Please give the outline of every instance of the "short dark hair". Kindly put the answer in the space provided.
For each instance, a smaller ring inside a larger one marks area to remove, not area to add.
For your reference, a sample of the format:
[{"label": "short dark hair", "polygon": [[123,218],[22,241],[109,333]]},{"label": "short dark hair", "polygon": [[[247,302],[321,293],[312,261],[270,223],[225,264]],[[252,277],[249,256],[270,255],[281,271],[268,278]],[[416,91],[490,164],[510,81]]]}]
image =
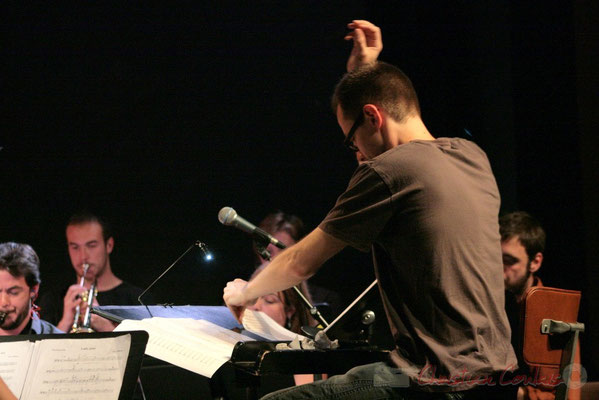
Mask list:
[{"label": "short dark hair", "polygon": [[41,283],[39,267],[40,265],[39,257],[30,245],[12,242],[0,243],[0,270],[6,270],[14,277],[24,277],[27,284],[30,289]]},{"label": "short dark hair", "polygon": [[66,225],[67,227],[73,225],[81,225],[89,223],[97,223],[101,226],[103,238],[105,242],[112,237],[112,230],[110,224],[102,217],[96,214],[94,214],[88,211],[80,211],[73,214],[69,219]]},{"label": "short dark hair", "polygon": [[420,108],[417,95],[409,78],[398,67],[382,62],[365,65],[345,74],[336,87],[332,99],[333,112],[337,113],[337,106],[341,107],[344,116],[354,119],[358,116],[365,104],[374,104],[380,106],[395,120],[399,122],[411,115],[420,115]]},{"label": "short dark hair", "polygon": [[508,240],[517,236],[526,251],[530,262],[538,252],[543,253],[545,248],[546,235],[539,221],[524,211],[517,211],[501,216],[499,220],[501,241]]}]

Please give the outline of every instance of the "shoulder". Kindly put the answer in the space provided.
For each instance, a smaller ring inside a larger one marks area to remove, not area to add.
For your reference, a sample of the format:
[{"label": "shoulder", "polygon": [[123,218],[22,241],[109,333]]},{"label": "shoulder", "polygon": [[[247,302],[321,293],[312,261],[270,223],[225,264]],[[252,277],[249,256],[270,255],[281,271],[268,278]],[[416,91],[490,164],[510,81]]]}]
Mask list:
[{"label": "shoulder", "polygon": [[397,146],[372,160],[372,167],[381,174],[389,173],[414,175],[441,168],[445,166],[458,166],[462,168],[469,167],[489,169],[489,162],[486,153],[475,143],[462,138],[443,138],[432,140],[415,140],[405,144]]},{"label": "shoulder", "polygon": [[61,334],[65,333],[52,324],[46,321],[39,318],[39,317],[33,317],[32,322],[31,330],[36,334]]},{"label": "shoulder", "polygon": [[142,293],[142,289],[125,281],[123,281],[118,285],[111,289],[106,291],[105,293],[106,293],[131,294],[138,296]]},{"label": "shoulder", "polygon": [[408,143],[397,146],[375,158],[374,160],[381,159],[381,160],[392,159],[399,156],[404,157],[417,156],[423,154],[437,154],[441,155],[458,151],[461,152],[486,156],[483,150],[475,143],[466,139],[458,138],[441,137],[433,140],[414,140]]},{"label": "shoulder", "polygon": [[112,289],[106,291],[98,292],[98,300],[100,304],[107,305],[124,305],[137,304],[138,296],[142,293],[142,289],[127,282],[125,280]]}]

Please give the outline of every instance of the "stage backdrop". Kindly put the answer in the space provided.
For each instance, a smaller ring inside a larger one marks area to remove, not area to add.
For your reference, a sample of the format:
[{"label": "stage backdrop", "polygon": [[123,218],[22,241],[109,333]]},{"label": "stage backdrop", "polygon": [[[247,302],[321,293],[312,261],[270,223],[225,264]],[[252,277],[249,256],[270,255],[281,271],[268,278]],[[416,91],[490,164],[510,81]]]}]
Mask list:
[{"label": "stage backdrop", "polygon": [[[118,276],[144,287],[196,240],[204,241],[216,256],[212,263],[197,262],[174,269],[159,296],[196,304],[220,304],[223,285],[234,276],[247,277],[253,268],[249,237],[216,221],[220,207],[230,206],[254,224],[270,211],[278,208],[301,217],[309,229],[316,227],[346,186],[356,161],[342,146],[343,137],[329,105],[333,87],[343,73],[350,44],[343,41],[346,24],[354,18],[370,19],[383,29],[384,47],[381,59],[398,65],[411,77],[420,97],[423,118],[434,136],[462,136],[477,142],[489,155],[503,199],[502,211],[525,209],[543,221],[548,233],[548,245],[541,275],[547,285],[585,290],[582,314],[591,329],[597,330],[596,257],[592,257],[597,231],[596,223],[585,224],[585,215],[597,215],[593,146],[596,142],[596,112],[591,112],[596,85],[596,58],[588,57],[593,7],[567,1],[518,4],[514,2],[390,2],[376,6],[360,1],[328,2],[220,2],[216,5],[170,3],[160,6],[102,3],[71,8],[50,5],[45,8],[4,6],[4,59],[9,68],[4,78],[3,131],[0,147],[0,241],[29,242],[41,256],[43,287],[73,279],[64,237],[64,224],[71,212],[85,208],[104,214],[114,225],[116,246],[111,262]],[[370,256],[350,249],[328,262],[312,284],[340,292],[342,303],[348,304],[373,278]],[[591,374],[598,356],[597,340],[584,342]]]}]

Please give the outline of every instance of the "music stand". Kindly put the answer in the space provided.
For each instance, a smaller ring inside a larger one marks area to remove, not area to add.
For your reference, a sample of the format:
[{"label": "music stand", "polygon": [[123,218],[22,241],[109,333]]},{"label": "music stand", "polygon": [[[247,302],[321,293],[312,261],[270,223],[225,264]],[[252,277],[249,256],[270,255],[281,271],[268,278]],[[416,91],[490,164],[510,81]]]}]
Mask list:
[{"label": "music stand", "polygon": [[[121,323],[124,319],[137,320],[154,317],[175,318],[188,318],[208,321],[227,329],[242,329],[242,327],[237,321],[227,307],[223,306],[167,306],[158,305],[154,306],[101,306],[92,308],[92,313],[96,314],[116,323]],[[148,308],[151,313],[148,312]]]},{"label": "music stand", "polygon": [[[210,380],[202,376],[153,357],[146,355],[140,374],[140,379],[146,392],[151,393],[158,398],[197,398],[211,398]],[[125,319],[140,320],[151,317],[178,318],[189,318],[208,321],[227,329],[241,329],[242,327],[225,306],[189,306],[146,306],[107,306],[93,307],[92,312],[117,323]]]},{"label": "music stand", "polygon": [[133,395],[142,363],[148,338],[148,333],[144,331],[126,331],[122,332],[87,333],[85,334],[54,334],[32,335],[0,336],[0,342],[6,342],[29,341],[33,342],[41,340],[87,339],[102,338],[109,338],[127,335],[131,335],[131,341],[123,380],[119,394],[119,400],[130,400]]}]

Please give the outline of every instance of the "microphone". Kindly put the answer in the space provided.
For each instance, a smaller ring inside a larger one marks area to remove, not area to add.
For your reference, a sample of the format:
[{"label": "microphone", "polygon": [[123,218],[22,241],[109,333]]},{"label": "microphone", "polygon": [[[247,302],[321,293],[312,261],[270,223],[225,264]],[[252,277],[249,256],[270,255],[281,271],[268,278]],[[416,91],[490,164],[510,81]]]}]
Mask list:
[{"label": "microphone", "polygon": [[239,216],[233,208],[229,207],[223,207],[218,214],[218,219],[223,225],[235,227],[251,235],[255,239],[262,241],[262,242],[272,244],[281,249],[287,248],[284,244],[265,231],[261,229]]}]

